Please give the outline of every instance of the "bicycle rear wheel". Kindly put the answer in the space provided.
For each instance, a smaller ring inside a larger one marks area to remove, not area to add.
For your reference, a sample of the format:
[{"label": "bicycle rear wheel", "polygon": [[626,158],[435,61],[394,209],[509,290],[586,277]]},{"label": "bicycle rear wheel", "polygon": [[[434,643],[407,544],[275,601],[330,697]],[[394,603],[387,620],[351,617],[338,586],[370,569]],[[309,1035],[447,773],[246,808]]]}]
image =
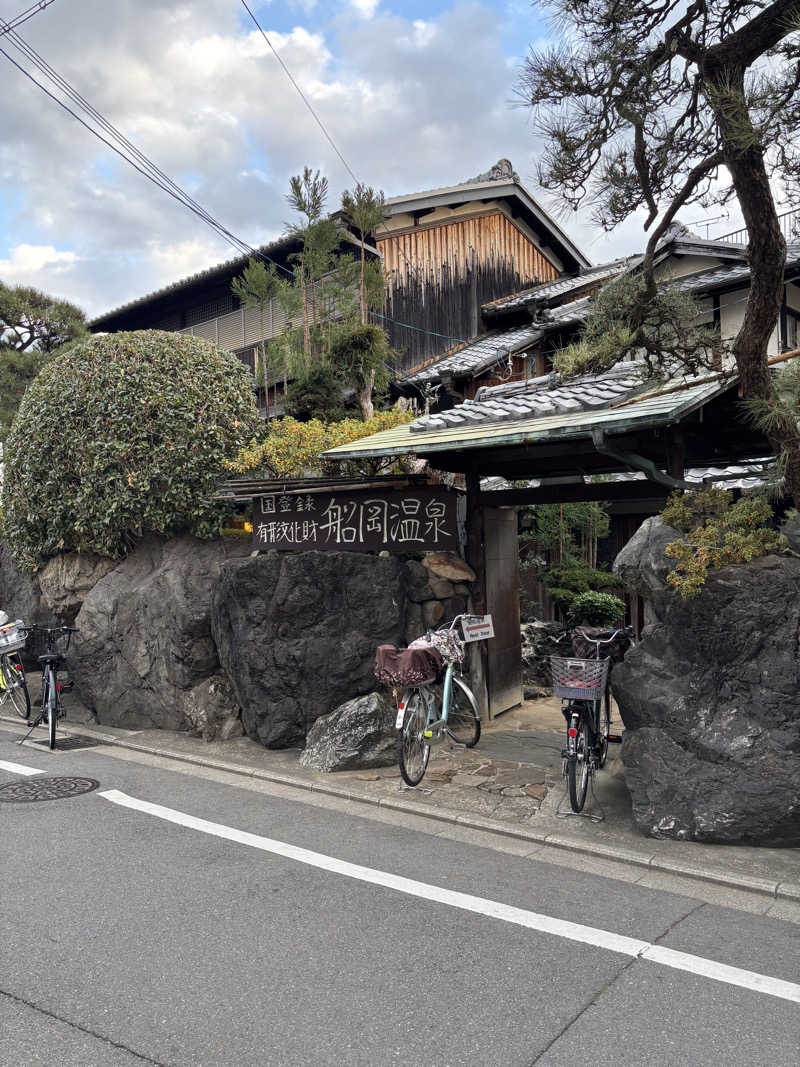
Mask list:
[{"label": "bicycle rear wheel", "polygon": [[7,654],[0,659],[0,666],[5,690],[12,705],[19,716],[24,719],[28,719],[30,715],[31,704],[26,682],[24,670],[21,662],[16,655],[13,662]]},{"label": "bicycle rear wheel", "polygon": [[54,750],[56,742],[56,726],[58,714],[57,707],[57,693],[54,674],[51,669],[48,673],[47,696],[47,705],[48,731],[49,749]]},{"label": "bicycle rear wheel", "polygon": [[581,713],[578,725],[578,734],[576,740],[576,756],[568,761],[567,769],[570,804],[573,812],[577,813],[581,812],[584,806],[587,793],[590,771],[590,740],[589,725],[585,713]]},{"label": "bicycle rear wheel", "polygon": [[448,712],[446,728],[449,735],[458,743],[470,748],[476,745],[481,735],[481,725],[474,696],[467,686],[460,679],[453,677],[452,699],[450,708]]},{"label": "bicycle rear wheel", "polygon": [[406,692],[401,696],[398,706],[397,750],[399,767],[403,780],[410,786],[417,786],[425,774],[430,753],[430,745],[424,734],[427,723],[427,713],[425,701],[417,688]]}]

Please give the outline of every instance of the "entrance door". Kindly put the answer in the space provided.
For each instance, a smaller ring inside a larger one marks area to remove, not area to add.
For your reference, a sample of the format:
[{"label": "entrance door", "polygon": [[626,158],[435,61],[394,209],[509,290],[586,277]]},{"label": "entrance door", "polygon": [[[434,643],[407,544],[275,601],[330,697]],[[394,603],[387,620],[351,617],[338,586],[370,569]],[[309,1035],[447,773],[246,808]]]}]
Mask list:
[{"label": "entrance door", "polygon": [[517,515],[515,508],[485,508],[484,514],[485,577],[487,613],[492,614],[495,637],[487,642],[487,683],[490,719],[522,702],[520,618],[519,613],[519,569]]}]

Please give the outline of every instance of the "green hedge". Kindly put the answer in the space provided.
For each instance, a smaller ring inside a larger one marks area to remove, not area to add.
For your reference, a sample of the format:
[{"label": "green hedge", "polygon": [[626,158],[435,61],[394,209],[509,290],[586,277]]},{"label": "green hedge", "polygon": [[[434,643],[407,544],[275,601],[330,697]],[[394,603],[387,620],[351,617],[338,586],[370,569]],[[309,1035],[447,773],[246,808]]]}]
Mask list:
[{"label": "green hedge", "polygon": [[259,424],[249,371],[237,358],[200,339],[160,330],[92,337],[49,363],[30,386],[22,400],[5,448],[5,482],[3,488],[3,536],[19,565],[32,570],[63,550],[93,551],[113,558],[122,555],[146,532],[170,535],[188,531],[211,537],[219,530],[220,508],[211,499],[225,461],[232,460],[254,435]]}]

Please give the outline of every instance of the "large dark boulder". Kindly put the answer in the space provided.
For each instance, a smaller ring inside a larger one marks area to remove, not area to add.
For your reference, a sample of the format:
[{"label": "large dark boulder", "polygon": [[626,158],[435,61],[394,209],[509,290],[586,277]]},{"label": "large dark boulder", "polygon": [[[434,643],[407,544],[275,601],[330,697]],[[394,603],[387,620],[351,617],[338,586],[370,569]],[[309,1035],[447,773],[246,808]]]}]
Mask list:
[{"label": "large dark boulder", "polygon": [[0,543],[0,609],[12,619],[21,618],[26,624],[37,623],[44,626],[56,626],[62,622],[43,599],[37,577],[21,571],[17,566],[6,544]]},{"label": "large dark boulder", "polygon": [[396,709],[385,693],[374,692],[347,702],[329,714],[322,716],[311,726],[300,761],[303,766],[324,772],[329,772],[392,766],[397,760],[397,747],[395,723]]},{"label": "large dark boulder", "polygon": [[800,846],[800,661],[797,654],[800,631],[800,559],[770,555],[745,565],[711,571],[699,597],[685,600],[663,583],[670,563],[663,555],[666,531],[650,520],[650,528],[640,539],[638,561],[627,546],[629,575],[638,575],[636,586],[651,593],[651,624],[645,628],[642,641],[612,673],[612,685],[625,727],[622,755],[636,826],[647,835],[711,842]]},{"label": "large dark boulder", "polygon": [[247,735],[272,749],[302,745],[312,724],[348,700],[374,690],[373,661],[379,643],[401,643],[404,635],[406,568],[398,557],[376,557],[364,553],[310,553],[261,555],[224,563],[213,593],[213,632],[223,667],[232,684],[242,710],[242,721]]},{"label": "large dark boulder", "polygon": [[211,631],[211,593],[222,563],[230,554],[240,555],[251,547],[234,542],[204,541],[188,536],[167,541],[150,535],[86,594],[75,623],[79,629],[70,652],[70,662],[80,698],[101,723],[128,728],[182,729],[187,725],[205,731],[210,723],[222,725],[225,720],[235,719],[238,713],[232,694],[219,677],[219,662]]}]

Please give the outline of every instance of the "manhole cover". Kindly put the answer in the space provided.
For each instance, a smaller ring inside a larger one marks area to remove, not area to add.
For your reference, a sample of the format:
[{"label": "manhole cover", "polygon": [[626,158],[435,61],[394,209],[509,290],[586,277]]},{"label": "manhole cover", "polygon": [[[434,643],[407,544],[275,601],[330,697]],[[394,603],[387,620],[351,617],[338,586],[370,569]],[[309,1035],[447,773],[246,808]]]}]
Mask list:
[{"label": "manhole cover", "polygon": [[77,796],[97,789],[100,783],[94,779],[82,777],[52,777],[48,778],[32,778],[8,784],[0,788],[0,802],[28,802],[61,799]]},{"label": "manhole cover", "polygon": [[[89,738],[77,737],[69,737],[67,738],[59,738],[56,742],[56,749],[59,751],[64,751],[84,749],[98,746],[99,742]],[[49,739],[45,739],[33,740],[28,743],[42,747],[49,747]]]}]

